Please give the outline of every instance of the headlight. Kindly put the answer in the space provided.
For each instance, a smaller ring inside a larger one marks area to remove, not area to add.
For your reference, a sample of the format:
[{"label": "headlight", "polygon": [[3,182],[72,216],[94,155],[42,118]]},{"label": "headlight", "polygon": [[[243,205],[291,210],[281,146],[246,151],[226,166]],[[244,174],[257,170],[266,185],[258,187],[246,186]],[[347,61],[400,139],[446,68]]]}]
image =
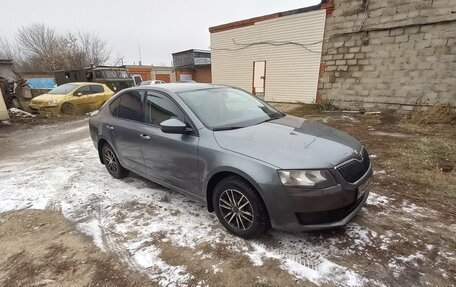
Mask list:
[{"label": "headlight", "polygon": [[278,173],[283,185],[288,186],[312,187],[319,188],[325,188],[330,187],[336,185],[335,181],[329,171],[325,170],[279,170]]},{"label": "headlight", "polygon": [[55,106],[57,103],[57,101],[55,100],[51,101],[50,101],[46,103],[46,106]]}]

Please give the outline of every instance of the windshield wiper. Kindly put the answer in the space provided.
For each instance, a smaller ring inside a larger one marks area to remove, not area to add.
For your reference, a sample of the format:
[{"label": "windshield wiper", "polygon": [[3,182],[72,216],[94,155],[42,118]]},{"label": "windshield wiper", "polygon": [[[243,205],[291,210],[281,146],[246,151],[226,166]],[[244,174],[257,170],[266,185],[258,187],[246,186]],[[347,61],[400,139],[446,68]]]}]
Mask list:
[{"label": "windshield wiper", "polygon": [[223,127],[213,128],[213,131],[217,131],[232,130],[242,128],[244,127],[238,126],[225,126],[227,127]]},{"label": "windshield wiper", "polygon": [[268,122],[270,121],[279,119],[284,117],[284,115],[282,114],[276,114],[276,116],[270,116],[272,117],[261,122],[260,123]]}]

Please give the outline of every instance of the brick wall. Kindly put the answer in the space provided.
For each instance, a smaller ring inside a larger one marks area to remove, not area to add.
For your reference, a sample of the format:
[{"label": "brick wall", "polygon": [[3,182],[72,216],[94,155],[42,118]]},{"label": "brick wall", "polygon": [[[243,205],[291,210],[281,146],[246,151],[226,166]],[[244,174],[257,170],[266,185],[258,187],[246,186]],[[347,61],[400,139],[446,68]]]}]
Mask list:
[{"label": "brick wall", "polygon": [[131,66],[127,66],[127,68],[130,74],[133,75],[138,74],[136,75],[141,75],[143,81],[147,81],[152,79],[152,68],[148,67],[138,67],[140,66],[135,67]]},{"label": "brick wall", "polygon": [[329,0],[326,4],[327,16],[317,99],[328,100],[336,105],[349,108],[392,108],[411,109],[415,105],[442,103],[450,103],[456,106],[456,0]]},{"label": "brick wall", "polygon": [[195,67],[195,69],[176,69],[176,80],[179,81],[181,80],[181,75],[184,74],[188,74],[192,75],[192,80],[193,80],[199,83],[210,83],[212,82],[211,71],[211,66],[202,66],[198,67]]},{"label": "brick wall", "polygon": [[202,66],[204,67],[199,67],[196,69],[195,70],[194,79],[196,82],[203,83],[212,83],[211,68],[211,66]]}]

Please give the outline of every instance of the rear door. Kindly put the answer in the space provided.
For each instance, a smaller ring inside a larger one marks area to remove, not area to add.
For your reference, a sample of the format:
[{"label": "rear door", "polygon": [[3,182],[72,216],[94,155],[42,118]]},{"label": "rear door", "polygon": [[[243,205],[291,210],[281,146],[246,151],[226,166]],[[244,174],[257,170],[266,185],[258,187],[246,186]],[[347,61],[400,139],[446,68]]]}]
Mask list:
[{"label": "rear door", "polygon": [[144,160],[147,172],[152,177],[161,180],[192,193],[197,194],[199,186],[199,177],[197,157],[197,150],[199,139],[196,133],[188,134],[175,134],[163,133],[160,128],[160,123],[171,118],[176,118],[189,125],[185,114],[169,96],[163,93],[151,91],[146,91],[144,98],[144,107],[146,127],[144,133],[151,138],[143,143],[143,150]]},{"label": "rear door", "polygon": [[113,145],[122,165],[126,168],[141,173],[145,174],[146,170],[144,164],[143,156],[141,147],[144,141],[143,131],[144,127],[144,119],[142,109],[142,94],[138,91],[128,91],[123,93],[114,101],[110,105],[111,112],[113,116],[108,124],[106,122],[106,128],[110,136]]}]

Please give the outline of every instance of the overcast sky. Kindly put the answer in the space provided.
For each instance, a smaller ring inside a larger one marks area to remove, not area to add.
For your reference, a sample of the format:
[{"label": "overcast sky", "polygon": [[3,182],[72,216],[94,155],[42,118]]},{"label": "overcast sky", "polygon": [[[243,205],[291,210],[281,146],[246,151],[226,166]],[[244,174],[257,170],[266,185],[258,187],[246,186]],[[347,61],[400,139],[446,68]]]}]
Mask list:
[{"label": "overcast sky", "polygon": [[60,31],[86,31],[95,32],[108,43],[114,59],[117,55],[125,57],[125,64],[132,64],[139,61],[138,40],[140,44],[143,64],[170,65],[172,58],[171,53],[189,49],[209,49],[210,41],[208,27],[262,15],[315,5],[321,0],[166,0],[159,1],[141,0],[130,1],[126,0],[20,0],[13,1],[9,0],[1,2],[0,37],[12,38],[19,27],[35,23],[43,23]]}]

